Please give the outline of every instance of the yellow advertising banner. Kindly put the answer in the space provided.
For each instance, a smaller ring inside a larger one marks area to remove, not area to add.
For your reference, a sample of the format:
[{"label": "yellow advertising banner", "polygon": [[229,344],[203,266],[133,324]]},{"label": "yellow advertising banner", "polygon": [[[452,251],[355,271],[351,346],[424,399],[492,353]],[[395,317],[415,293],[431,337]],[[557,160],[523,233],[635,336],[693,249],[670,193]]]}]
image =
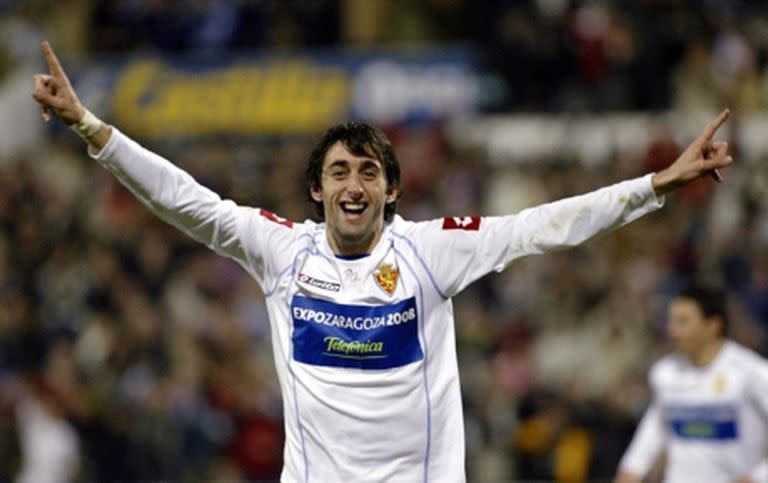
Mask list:
[{"label": "yellow advertising banner", "polygon": [[138,60],[128,64],[119,73],[113,85],[113,116],[117,125],[134,136],[148,138],[187,135],[231,134],[239,135],[315,133],[345,118],[349,109],[351,85],[350,74],[344,67],[322,64],[309,59],[293,58],[289,60],[274,60],[262,64],[248,63],[230,63],[220,67],[191,69],[186,66],[182,69],[157,59]]}]

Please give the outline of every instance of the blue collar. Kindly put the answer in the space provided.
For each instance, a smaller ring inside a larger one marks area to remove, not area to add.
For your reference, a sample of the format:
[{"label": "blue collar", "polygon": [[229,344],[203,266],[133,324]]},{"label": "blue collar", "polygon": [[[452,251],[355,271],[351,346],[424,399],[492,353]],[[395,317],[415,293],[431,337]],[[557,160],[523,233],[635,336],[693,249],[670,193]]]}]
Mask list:
[{"label": "blue collar", "polygon": [[341,255],[335,254],[334,256],[339,259],[346,260],[355,260],[363,258],[368,256],[371,254],[365,253],[367,254],[355,255]]}]

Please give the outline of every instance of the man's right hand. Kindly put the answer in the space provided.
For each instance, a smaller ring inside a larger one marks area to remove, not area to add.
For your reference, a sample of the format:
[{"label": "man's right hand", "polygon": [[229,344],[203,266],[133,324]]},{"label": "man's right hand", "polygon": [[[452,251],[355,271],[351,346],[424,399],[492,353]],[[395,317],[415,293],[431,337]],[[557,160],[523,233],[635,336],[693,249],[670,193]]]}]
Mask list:
[{"label": "man's right hand", "polygon": [[46,41],[42,43],[42,51],[49,69],[49,74],[38,74],[34,76],[35,82],[32,96],[40,104],[43,120],[48,123],[51,118],[51,112],[66,124],[71,125],[79,122],[85,114],[85,109],[79,100],[67,76],[49,43]]},{"label": "man's right hand", "polygon": [[[87,111],[80,101],[60,63],[49,43],[45,40],[42,44],[42,51],[49,69],[49,74],[38,74],[34,76],[35,83],[32,96],[40,105],[42,117],[45,122],[50,122],[52,113],[70,127],[81,122]],[[112,130],[108,125],[100,123],[95,131],[84,134],[79,130],[80,135],[86,137],[87,141],[98,150],[102,149],[110,138]],[[99,120],[91,117],[95,122]]]}]

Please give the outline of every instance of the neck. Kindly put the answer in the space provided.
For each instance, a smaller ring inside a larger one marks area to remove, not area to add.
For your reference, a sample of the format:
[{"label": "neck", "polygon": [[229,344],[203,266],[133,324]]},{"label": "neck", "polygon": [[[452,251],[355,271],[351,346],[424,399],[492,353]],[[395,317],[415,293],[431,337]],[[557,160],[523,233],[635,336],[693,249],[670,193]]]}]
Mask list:
[{"label": "neck", "polygon": [[327,236],[330,247],[335,255],[346,256],[355,256],[366,255],[370,253],[379,241],[383,230],[379,229],[369,236],[363,239],[355,240],[345,239],[336,235],[330,230],[327,231]]},{"label": "neck", "polygon": [[712,363],[719,353],[725,343],[725,339],[718,339],[701,348],[700,350],[690,356],[689,358],[694,365],[700,367],[705,367]]}]

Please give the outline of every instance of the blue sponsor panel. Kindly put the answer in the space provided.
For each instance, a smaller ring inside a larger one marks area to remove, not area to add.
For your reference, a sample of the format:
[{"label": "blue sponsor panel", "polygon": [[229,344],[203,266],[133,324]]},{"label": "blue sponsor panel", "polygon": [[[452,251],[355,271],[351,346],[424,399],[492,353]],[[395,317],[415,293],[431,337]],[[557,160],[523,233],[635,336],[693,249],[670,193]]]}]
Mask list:
[{"label": "blue sponsor panel", "polygon": [[671,432],[678,438],[717,441],[729,441],[737,439],[739,435],[738,426],[738,413],[736,408],[730,405],[699,405],[695,406],[670,406],[665,408],[665,416]]},{"label": "blue sponsor panel", "polygon": [[293,345],[293,357],[296,361],[314,365],[366,369],[387,369],[402,366],[423,359],[423,354],[418,338],[418,314],[414,297],[389,305],[373,306],[349,305],[297,295],[292,300],[291,311],[294,327],[292,339]]}]

